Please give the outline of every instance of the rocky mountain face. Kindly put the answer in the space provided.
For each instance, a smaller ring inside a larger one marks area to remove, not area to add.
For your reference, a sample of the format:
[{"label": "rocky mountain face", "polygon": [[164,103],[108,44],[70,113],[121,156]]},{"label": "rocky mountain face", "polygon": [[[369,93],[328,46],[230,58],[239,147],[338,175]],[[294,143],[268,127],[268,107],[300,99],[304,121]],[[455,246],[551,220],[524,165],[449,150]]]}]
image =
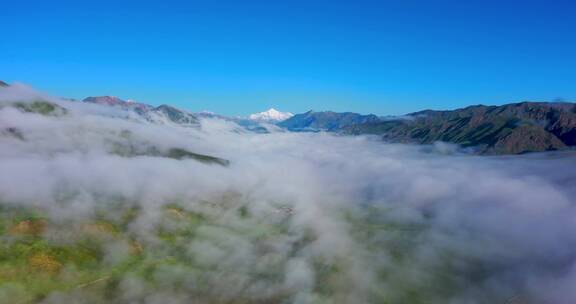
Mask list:
[{"label": "rocky mountain face", "polygon": [[309,111],[305,113],[295,115],[288,119],[277,124],[279,126],[287,129],[291,131],[336,131],[348,126],[380,121],[376,115],[363,115],[349,112],[339,113],[329,111],[323,112],[317,112]]},{"label": "rocky mountain face", "polygon": [[149,110],[153,108],[152,106],[145,104],[132,101],[126,101],[114,96],[100,96],[96,97],[88,97],[83,100],[85,102],[117,107],[127,110],[134,110],[140,112],[144,112]]},{"label": "rocky mountain face", "polygon": [[373,134],[380,135],[385,141],[425,144],[441,141],[453,143],[473,149],[482,154],[515,154],[566,149],[576,145],[576,104],[570,103],[523,102],[497,106],[491,106],[477,105],[451,111],[439,111],[427,110],[409,114],[400,119],[390,119],[352,125],[345,127],[342,131],[349,134]]},{"label": "rocky mountain face", "polygon": [[5,87],[10,86],[5,82],[0,80],[0,87]]},{"label": "rocky mountain face", "polygon": [[145,113],[145,117],[155,122],[164,123],[174,123],[179,125],[188,126],[197,126],[199,123],[198,118],[193,114],[176,108],[171,106],[165,105],[161,105],[157,107],[150,110]]},{"label": "rocky mountain face", "polygon": [[148,121],[160,124],[174,124],[182,126],[197,127],[199,126],[198,118],[193,114],[168,105],[161,105],[157,107],[132,101],[126,101],[114,96],[100,96],[98,97],[88,97],[83,100],[83,102],[93,103],[103,105],[117,107],[126,110],[133,111]]}]

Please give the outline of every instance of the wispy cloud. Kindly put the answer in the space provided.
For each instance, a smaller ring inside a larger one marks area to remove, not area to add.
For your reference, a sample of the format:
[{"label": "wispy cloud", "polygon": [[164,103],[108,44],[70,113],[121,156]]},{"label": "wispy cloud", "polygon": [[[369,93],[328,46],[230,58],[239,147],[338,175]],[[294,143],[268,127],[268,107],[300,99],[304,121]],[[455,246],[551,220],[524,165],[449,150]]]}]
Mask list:
[{"label": "wispy cloud", "polygon": [[[433,303],[484,303],[519,296],[538,302],[569,303],[574,297],[574,262],[576,244],[575,175],[568,169],[575,166],[573,153],[547,154],[507,157],[481,157],[451,153],[447,156],[444,148],[380,143],[370,138],[294,133],[255,134],[242,131],[235,123],[204,118],[201,130],[160,126],[132,119],[124,111],[52,98],[18,85],[0,91],[0,130],[19,130],[22,139],[3,132],[0,136],[0,200],[3,205],[44,207],[53,221],[61,222],[86,220],[104,209],[114,216],[115,201],[138,207],[141,211],[128,228],[144,246],[161,254],[163,249],[158,246],[157,228],[177,225],[167,220],[161,208],[174,204],[212,219],[213,223],[200,227],[194,240],[182,245],[187,256],[214,272],[206,272],[202,282],[224,301],[241,296],[253,301],[286,298],[295,303],[311,303],[322,300],[343,303],[398,302],[419,291]],[[144,300],[148,303],[189,302],[196,293],[202,292],[198,278],[181,268],[167,266],[154,272],[158,286],[150,287],[137,276],[127,275],[120,280],[121,301]],[[213,166],[194,161],[150,156],[125,157],[114,153],[118,144],[163,149],[177,147],[230,160],[230,167]],[[14,101],[30,101],[40,99],[49,100],[71,110],[65,116],[57,117],[22,112],[8,105]],[[47,300],[54,302],[86,297],[81,291],[52,294]],[[111,243],[107,248],[110,261],[127,250],[124,245]],[[286,229],[264,242],[257,240],[270,231],[257,231],[261,226]],[[277,277],[262,278],[254,273],[267,270],[278,267]],[[337,273],[329,276],[325,265],[332,265]],[[241,209],[249,213],[249,219],[242,215]]]}]

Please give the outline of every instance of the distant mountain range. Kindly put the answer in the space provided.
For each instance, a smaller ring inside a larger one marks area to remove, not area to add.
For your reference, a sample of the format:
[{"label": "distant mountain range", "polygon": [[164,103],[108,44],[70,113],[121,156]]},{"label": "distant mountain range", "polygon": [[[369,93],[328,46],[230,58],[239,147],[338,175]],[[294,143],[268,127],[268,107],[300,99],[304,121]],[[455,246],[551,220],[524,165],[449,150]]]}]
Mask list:
[{"label": "distant mountain range", "polygon": [[378,116],[370,114],[371,115],[363,115],[351,112],[339,113],[329,111],[321,112],[308,111],[308,112],[292,116],[292,117],[277,124],[279,126],[287,129],[291,131],[338,131],[349,126],[380,121],[379,120]]},{"label": "distant mountain range", "polygon": [[389,119],[347,126],[339,131],[349,134],[373,134],[380,135],[385,141],[425,144],[441,141],[453,143],[470,148],[482,154],[514,154],[558,150],[562,150],[576,145],[576,104],[570,103],[521,102],[497,106],[490,106],[478,105],[450,111],[436,111],[428,110],[409,114],[399,119]]},{"label": "distant mountain range", "polygon": [[[380,136],[384,141],[400,143],[431,144],[438,141],[453,143],[480,154],[515,154],[569,149],[576,146],[576,104],[565,102],[525,102],[494,106],[477,105],[454,110],[442,111],[427,110],[408,114],[400,117],[379,117],[373,114],[365,115],[349,112],[340,113],[328,111],[322,112],[309,111],[305,113],[294,115],[288,112],[281,112],[274,109],[250,115],[248,118],[236,117],[229,117],[207,112],[194,113],[178,109],[168,105],[153,106],[111,96],[86,97],[83,102],[109,106],[136,113],[140,118],[152,123],[200,128],[200,118],[215,118],[232,122],[249,131],[261,133],[282,129],[295,132],[315,132],[322,131],[353,135],[367,134]],[[4,82],[0,81],[0,86],[9,86]]]},{"label": "distant mountain range", "polygon": [[132,101],[126,101],[113,96],[101,96],[97,97],[88,97],[83,100],[84,102],[110,106],[133,111],[148,121],[160,124],[173,124],[181,126],[194,127],[199,127],[199,122],[197,117],[193,113],[181,110],[168,105],[161,105],[157,107]]},{"label": "distant mountain range", "polygon": [[117,107],[124,109],[143,111],[150,110],[154,108],[153,106],[129,100],[126,101],[114,96],[99,96],[97,97],[88,97],[82,100],[85,102]]},{"label": "distant mountain range", "polygon": [[569,149],[576,145],[576,104],[564,102],[549,103],[543,102],[524,102],[495,106],[478,105],[449,111],[439,111],[427,110],[408,114],[401,117],[378,117],[374,115],[363,115],[355,113],[317,112],[311,111],[299,114],[277,124],[291,131],[328,131],[356,135],[367,134],[378,135],[387,142],[429,144],[439,141],[454,143],[480,154],[515,154]]}]

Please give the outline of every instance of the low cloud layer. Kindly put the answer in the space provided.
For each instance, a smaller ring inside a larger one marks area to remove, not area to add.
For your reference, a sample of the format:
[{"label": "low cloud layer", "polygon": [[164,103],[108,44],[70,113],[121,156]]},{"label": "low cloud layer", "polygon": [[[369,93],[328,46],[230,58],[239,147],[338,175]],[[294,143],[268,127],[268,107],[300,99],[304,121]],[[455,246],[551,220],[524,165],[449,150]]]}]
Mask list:
[{"label": "low cloud layer", "polygon": [[[576,198],[576,155],[572,152],[499,157],[481,157],[457,153],[445,145],[429,146],[386,144],[372,138],[282,132],[267,134],[249,133],[230,121],[203,119],[201,130],[149,124],[128,113],[103,106],[85,104],[47,97],[20,85],[0,90],[0,203],[6,207],[40,208],[53,224],[81,223],[100,215],[112,220],[128,207],[140,210],[127,225],[127,233],[141,245],[148,261],[175,254],[165,247],[158,231],[179,231],[181,224],[165,214],[169,207],[178,219],[180,210],[210,220],[195,227],[193,238],[172,240],[183,260],[192,259],[199,268],[192,270],[179,264],[161,264],[144,279],[136,273],[121,274],[113,301],[156,303],[232,303],[241,302],[344,303],[570,303],[576,295],[572,287],[576,282]],[[152,147],[160,151],[176,148],[230,160],[229,167],[201,163],[193,159],[179,160],[144,153]],[[26,112],[14,106],[14,101],[28,103],[41,99],[56,103],[68,110],[64,115],[53,116]],[[82,288],[51,293],[41,301],[52,303],[100,298]],[[130,248],[123,240],[106,241],[105,259],[110,263],[124,259]],[[66,242],[63,236],[49,229],[43,236],[52,242]],[[18,286],[0,286],[0,294],[18,294]],[[129,146],[130,151],[145,151],[129,156],[117,152]]]}]

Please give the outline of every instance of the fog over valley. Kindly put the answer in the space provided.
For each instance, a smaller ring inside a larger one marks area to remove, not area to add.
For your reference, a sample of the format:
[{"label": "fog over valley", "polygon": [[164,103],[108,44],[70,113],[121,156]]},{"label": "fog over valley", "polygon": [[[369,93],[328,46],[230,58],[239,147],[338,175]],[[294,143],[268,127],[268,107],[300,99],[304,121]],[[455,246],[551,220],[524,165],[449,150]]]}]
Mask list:
[{"label": "fog over valley", "polygon": [[185,124],[172,123],[170,108],[143,115],[128,109],[51,97],[20,84],[0,87],[0,303],[571,303],[576,296],[576,171],[576,155],[573,150],[503,156],[470,154],[454,145],[440,142],[427,145],[388,143],[370,135],[352,136],[325,132],[299,133],[269,125],[263,133],[232,120],[208,115],[191,115]]}]

